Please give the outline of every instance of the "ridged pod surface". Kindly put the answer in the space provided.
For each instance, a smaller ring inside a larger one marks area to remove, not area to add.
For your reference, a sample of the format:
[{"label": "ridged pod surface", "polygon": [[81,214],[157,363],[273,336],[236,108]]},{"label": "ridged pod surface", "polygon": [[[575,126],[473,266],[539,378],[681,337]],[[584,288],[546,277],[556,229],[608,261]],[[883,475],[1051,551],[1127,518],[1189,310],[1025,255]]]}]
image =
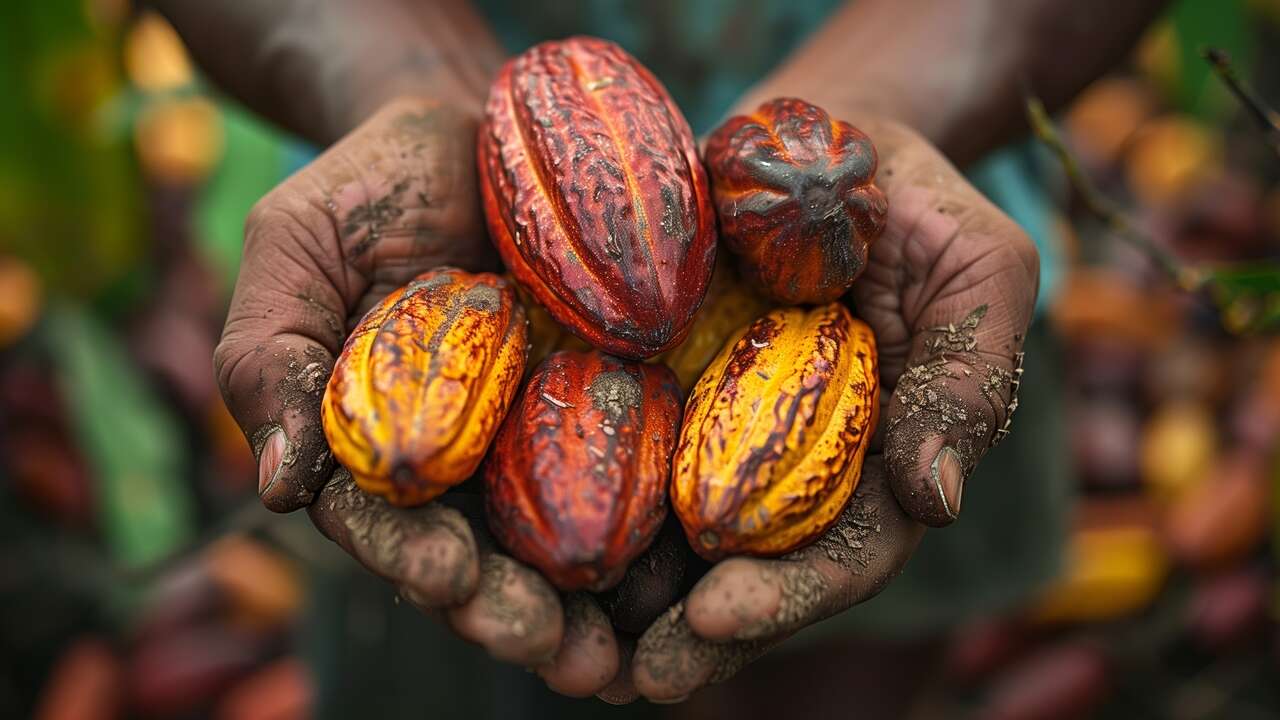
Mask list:
[{"label": "ridged pod surface", "polygon": [[719,262],[716,267],[703,304],[695,317],[689,333],[680,344],[654,358],[674,370],[683,391],[689,391],[722,348],[726,340],[747,324],[773,307],[773,303],[757,293],[747,285],[729,263]]},{"label": "ridged pod surface", "polygon": [[614,44],[593,38],[580,37],[538,45],[505,64],[491,90],[478,143],[478,165],[489,233],[509,270],[560,323],[599,349],[624,357],[648,358],[680,342],[701,302],[715,262],[715,221],[706,179],[689,127],[661,84],[631,56]]},{"label": "ridged pod surface", "polygon": [[497,275],[441,268],[422,274],[368,312],[345,343],[327,387],[322,406],[323,427],[332,452],[361,488],[403,506],[423,504],[475,473],[519,387],[527,356],[527,320],[512,285]]},{"label": "ridged pod surface", "polygon": [[672,373],[663,365],[628,362],[596,351],[580,352],[555,352],[534,370],[518,401],[501,428],[485,467],[486,501],[490,528],[499,542],[517,558],[534,566],[562,590],[587,589],[599,591],[618,583],[630,562],[650,545],[666,514],[670,465],[681,414],[680,392]]},{"label": "ridged pod surface", "polygon": [[685,407],[685,418],[673,463],[672,504],[695,551],[711,561],[730,554],[781,555],[810,543],[833,524],[851,496],[860,475],[863,458],[878,416],[879,396],[877,356],[873,331],[837,302],[809,310],[794,308],[774,310],[746,326],[731,338],[694,387]]},{"label": "ridged pod surface", "polygon": [[842,295],[865,268],[870,245],[882,232],[887,216],[887,199],[874,182],[878,156],[869,137],[848,123],[832,119],[823,109],[794,98],[780,98],[762,104],[753,114],[731,117],[708,138],[705,154],[722,236],[729,250],[737,256],[745,279],[772,298],[786,304],[829,303]]}]

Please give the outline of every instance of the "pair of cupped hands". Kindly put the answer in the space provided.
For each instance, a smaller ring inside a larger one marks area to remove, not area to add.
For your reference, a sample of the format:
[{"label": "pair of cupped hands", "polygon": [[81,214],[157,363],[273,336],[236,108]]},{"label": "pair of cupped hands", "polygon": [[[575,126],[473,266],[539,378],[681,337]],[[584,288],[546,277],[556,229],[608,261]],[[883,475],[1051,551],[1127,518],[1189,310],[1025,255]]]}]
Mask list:
[{"label": "pair of cupped hands", "polygon": [[818,543],[779,559],[730,558],[715,565],[681,598],[674,583],[654,582],[628,589],[656,618],[638,638],[618,632],[597,598],[585,593],[559,594],[541,574],[505,555],[488,537],[476,498],[463,489],[420,508],[397,508],[359,490],[328,452],[319,409],[327,378],[349,330],[378,300],[426,270],[447,264],[478,272],[502,267],[485,233],[479,204],[474,154],[476,117],[422,98],[396,99],[260,201],[247,220],[243,262],[214,366],[225,400],[259,456],[259,492],[266,506],[281,513],[305,508],[318,529],[411,602],[499,659],[534,669],[553,691],[621,703],[644,697],[656,702],[676,702],[707,683],[723,681],[785,637],[874,596],[903,568],[928,526],[947,526],[961,510],[965,479],[990,445],[1004,434],[1015,403],[1018,357],[1037,293],[1038,255],[1022,231],[967,183],[944,157],[913,130],[874,116],[840,116],[869,133],[880,155],[876,180],[889,200],[886,231],[872,246],[866,271],[850,291],[855,312],[875,330],[883,387],[880,423],[853,498],[840,521]]}]

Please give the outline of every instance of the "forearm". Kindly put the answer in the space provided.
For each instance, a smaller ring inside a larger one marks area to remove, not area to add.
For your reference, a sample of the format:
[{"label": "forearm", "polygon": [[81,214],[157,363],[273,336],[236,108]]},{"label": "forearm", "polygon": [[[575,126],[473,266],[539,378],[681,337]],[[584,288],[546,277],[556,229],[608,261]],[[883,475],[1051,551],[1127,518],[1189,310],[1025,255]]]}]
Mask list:
[{"label": "forearm", "polygon": [[500,46],[466,0],[412,3],[405,0],[364,0],[358,3],[334,0],[151,0],[151,4],[166,16],[182,36],[197,63],[218,86],[253,109],[285,127],[323,145],[335,141],[388,100],[399,95],[425,95],[479,113],[489,82],[504,58]]},{"label": "forearm", "polygon": [[740,111],[777,95],[795,95],[825,107],[838,118],[872,112],[912,126],[959,164],[972,160],[1025,130],[1022,93],[1028,88],[1052,107],[1061,105],[1122,57],[1166,0],[1076,0],[1067,4],[1053,0],[854,0],[837,12],[820,31],[743,100]]}]

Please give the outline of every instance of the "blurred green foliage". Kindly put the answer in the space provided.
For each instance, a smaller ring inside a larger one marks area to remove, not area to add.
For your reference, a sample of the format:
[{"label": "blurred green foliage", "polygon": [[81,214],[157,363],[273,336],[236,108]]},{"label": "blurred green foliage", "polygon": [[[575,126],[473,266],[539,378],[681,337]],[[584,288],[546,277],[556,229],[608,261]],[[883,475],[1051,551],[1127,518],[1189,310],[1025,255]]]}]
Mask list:
[{"label": "blurred green foliage", "polygon": [[157,396],[136,364],[129,358],[113,332],[80,307],[61,302],[48,309],[43,338],[55,360],[57,376],[64,396],[74,400],[69,405],[70,419],[94,476],[100,521],[110,553],[123,567],[140,567],[161,560],[181,547],[195,529],[190,478],[186,477],[187,444],[180,434],[178,418]]},{"label": "blurred green foliage", "polygon": [[50,288],[84,298],[98,297],[106,290],[116,290],[136,271],[147,244],[142,221],[141,185],[128,141],[128,127],[110,122],[107,100],[121,91],[118,37],[112,30],[97,26],[85,10],[92,4],[70,0],[48,0],[36,3],[7,3],[0,29],[0,87],[6,88],[5,111],[0,113],[0,250],[21,256],[31,262]]}]

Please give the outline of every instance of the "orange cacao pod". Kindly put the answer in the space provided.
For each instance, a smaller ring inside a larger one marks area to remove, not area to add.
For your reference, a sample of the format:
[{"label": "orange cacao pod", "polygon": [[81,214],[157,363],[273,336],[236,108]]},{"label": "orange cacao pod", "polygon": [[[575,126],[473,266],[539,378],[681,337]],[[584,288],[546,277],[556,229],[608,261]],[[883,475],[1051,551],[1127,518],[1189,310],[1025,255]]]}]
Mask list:
[{"label": "orange cacao pod", "polygon": [[878,415],[879,399],[876,346],[871,330],[837,302],[806,311],[798,308],[776,309],[743,328],[731,338],[694,387],[686,405],[684,422],[673,463],[672,504],[694,549],[711,561],[730,554],[781,555],[811,542],[832,525],[851,496],[861,473],[862,461]]},{"label": "orange cacao pod", "polygon": [[723,346],[726,340],[742,327],[770,309],[774,304],[756,293],[743,282],[731,265],[722,262],[717,264],[704,301],[691,326],[689,333],[681,343],[655,358],[675,371],[682,390],[689,391]]},{"label": "orange cacao pod", "polygon": [[706,144],[706,156],[721,233],[730,251],[737,255],[744,277],[768,296],[787,304],[831,302],[841,296],[865,268],[869,247],[884,229],[888,201],[873,181],[878,159],[870,138],[850,124],[830,118],[824,110],[798,99],[780,98],[762,104],[753,115],[732,117],[714,131]]},{"label": "orange cacao pod", "polygon": [[705,177],[689,127],[661,84],[637,61],[616,45],[592,37],[542,43],[505,64],[491,90],[478,143],[478,162],[485,213],[491,237],[510,271],[559,322],[598,348],[623,357],[644,359],[680,342],[702,300],[714,265],[715,245],[714,219]]},{"label": "orange cacao pod", "polygon": [[651,543],[667,512],[667,490],[671,458],[680,417],[680,393],[673,375],[665,366],[628,362],[602,353],[561,351],[551,355],[531,374],[527,386],[499,432],[485,469],[486,501],[490,528],[499,542],[517,558],[537,568],[561,589],[604,590],[620,581],[629,563]]},{"label": "orange cacao pod", "polygon": [[348,338],[328,384],[322,406],[323,427],[332,451],[362,489],[385,497],[395,505],[414,505],[427,502],[475,472],[513,399],[523,373],[527,351],[527,320],[512,286],[501,277],[489,273],[473,274],[451,268],[440,268],[423,274],[373,307]]}]

